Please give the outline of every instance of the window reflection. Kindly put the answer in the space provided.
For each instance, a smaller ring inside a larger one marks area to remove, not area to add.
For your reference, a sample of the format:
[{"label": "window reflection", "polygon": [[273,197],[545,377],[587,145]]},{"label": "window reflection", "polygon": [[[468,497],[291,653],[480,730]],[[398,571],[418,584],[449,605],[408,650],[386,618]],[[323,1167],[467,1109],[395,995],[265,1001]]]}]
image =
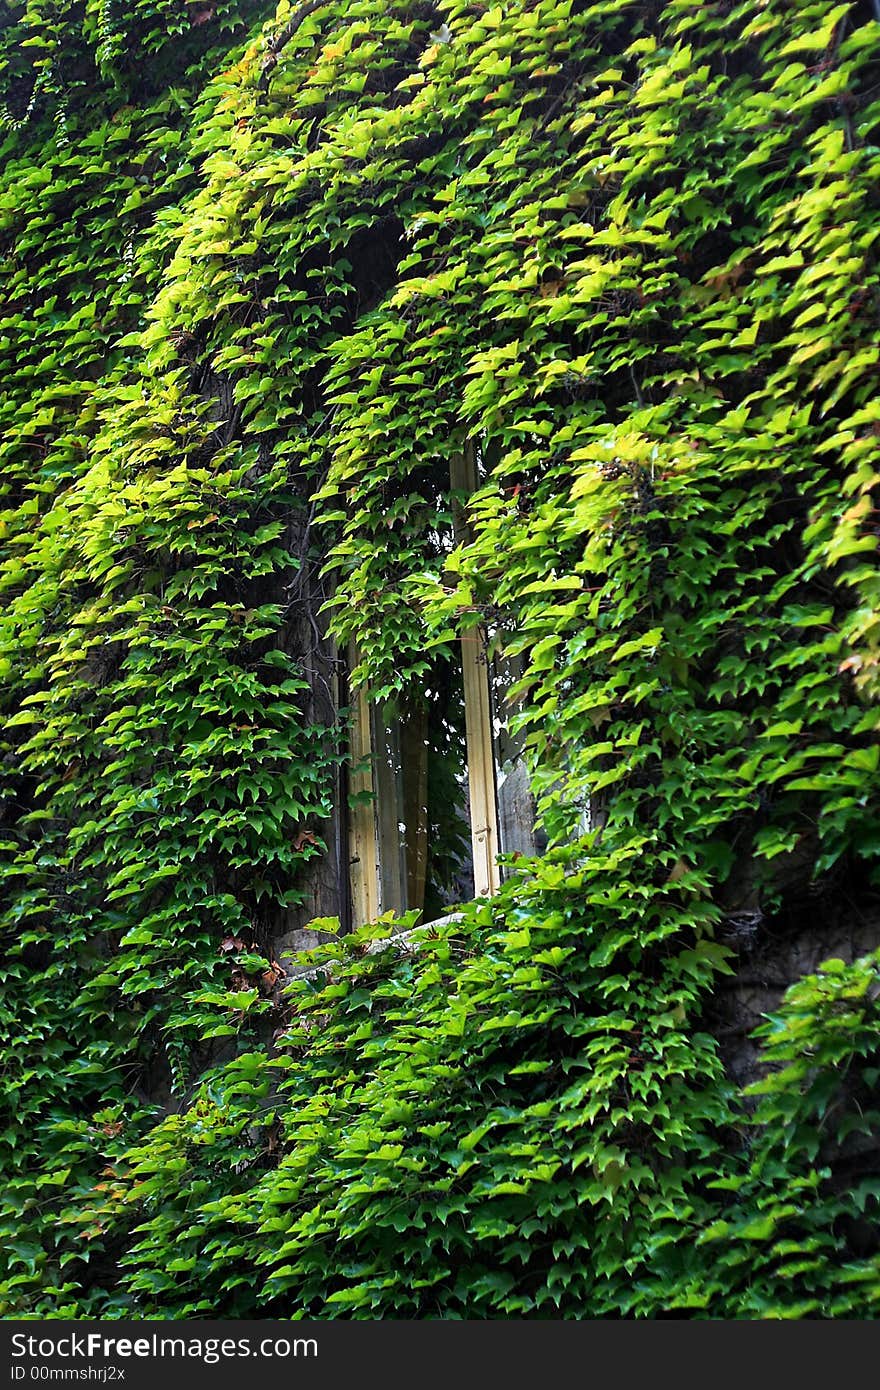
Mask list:
[{"label": "window reflection", "polygon": [[546,841],[536,825],[536,809],[520,738],[510,730],[514,707],[507,694],[520,676],[519,665],[498,652],[489,659],[480,628],[463,633],[460,659],[436,657],[418,688],[396,699],[373,702],[362,692],[355,715],[351,750],[359,762],[352,777],[352,888],[355,923],[383,914],[417,911],[422,921],[433,921],[461,902],[496,891],[506,870],[498,865],[498,855],[533,856],[542,852]]},{"label": "window reflection", "polygon": [[426,921],[442,915],[450,906],[475,895],[467,771],[464,703],[460,669],[451,661],[437,659],[425,677],[423,687],[403,698],[374,705],[371,714],[381,912],[419,910]]}]

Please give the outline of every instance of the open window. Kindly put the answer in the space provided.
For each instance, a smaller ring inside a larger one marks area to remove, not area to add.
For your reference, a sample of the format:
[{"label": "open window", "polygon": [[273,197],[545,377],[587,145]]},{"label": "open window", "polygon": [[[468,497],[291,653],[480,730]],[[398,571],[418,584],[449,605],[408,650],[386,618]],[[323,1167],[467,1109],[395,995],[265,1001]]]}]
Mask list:
[{"label": "open window", "polygon": [[[523,751],[508,729],[511,710],[506,694],[519,675],[503,657],[488,658],[486,634],[478,621],[462,630],[457,658],[437,658],[413,690],[393,700],[371,701],[368,688],[358,691],[352,713],[349,841],[351,870],[352,921],[355,926],[385,913],[417,911],[423,923],[444,916],[456,903],[497,892],[503,874],[498,855],[539,853],[542,847]],[[454,493],[469,494],[476,486],[477,454],[471,449],[453,461],[451,481]],[[467,523],[459,510],[455,524],[457,540]]]}]

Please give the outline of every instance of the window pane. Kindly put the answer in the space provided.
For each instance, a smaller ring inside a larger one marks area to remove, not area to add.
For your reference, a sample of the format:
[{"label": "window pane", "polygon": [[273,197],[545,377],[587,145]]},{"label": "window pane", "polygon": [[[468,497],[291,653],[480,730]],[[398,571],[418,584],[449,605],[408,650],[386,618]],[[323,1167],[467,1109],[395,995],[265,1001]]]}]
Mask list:
[{"label": "window pane", "polygon": [[468,799],[463,695],[460,668],[450,660],[437,659],[425,675],[423,686],[401,698],[374,706],[372,732],[382,911],[421,910],[424,921],[440,916],[449,906],[475,896]]},{"label": "window pane", "polygon": [[517,704],[508,698],[508,692],[522,676],[522,658],[507,658],[497,649],[490,666],[499,831],[502,855],[517,854],[531,857],[542,853],[546,847],[546,837],[537,823],[537,810],[523,753],[522,736],[511,732],[510,723],[517,710]]}]

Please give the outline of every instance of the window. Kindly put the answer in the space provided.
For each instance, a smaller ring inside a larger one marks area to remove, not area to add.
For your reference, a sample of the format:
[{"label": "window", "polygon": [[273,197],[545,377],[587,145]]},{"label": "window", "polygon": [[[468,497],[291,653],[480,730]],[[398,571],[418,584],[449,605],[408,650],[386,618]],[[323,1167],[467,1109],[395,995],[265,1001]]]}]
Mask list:
[{"label": "window", "polygon": [[[349,833],[353,924],[357,925],[385,913],[417,911],[424,922],[442,917],[455,903],[496,892],[503,876],[498,854],[537,854],[543,846],[535,825],[535,806],[521,749],[507,727],[510,711],[506,693],[518,675],[502,657],[488,658],[485,632],[478,623],[461,633],[459,660],[437,658],[417,689],[398,699],[373,703],[367,690],[359,690],[352,710]],[[472,449],[454,461],[451,481],[455,491],[472,492],[476,478],[476,458]],[[461,515],[456,520],[457,537],[466,524]]]}]

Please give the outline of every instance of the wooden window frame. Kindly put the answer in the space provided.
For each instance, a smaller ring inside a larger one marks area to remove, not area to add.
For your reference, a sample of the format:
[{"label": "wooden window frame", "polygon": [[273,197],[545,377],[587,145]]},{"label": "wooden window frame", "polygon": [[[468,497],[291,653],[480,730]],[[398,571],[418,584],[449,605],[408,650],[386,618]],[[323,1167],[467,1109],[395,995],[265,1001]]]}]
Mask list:
[{"label": "wooden window frame", "polygon": [[[492,896],[499,890],[501,879],[497,858],[500,845],[490,683],[484,630],[478,619],[463,628],[460,641],[464,694],[467,759],[475,897]],[[451,463],[451,484],[454,497],[469,496],[477,489],[476,451],[470,444],[463,452],[454,456]],[[454,540],[458,543],[467,539],[469,527],[465,508],[457,497],[453,506]]]},{"label": "wooden window frame", "polygon": [[[360,687],[353,701],[350,743],[352,767],[349,786],[353,796],[349,814],[351,912],[355,926],[374,920],[389,909],[382,886],[390,881],[388,857],[397,853],[389,827],[382,825],[395,801],[383,786],[383,769],[376,755],[375,707],[370,700],[368,687]],[[497,860],[500,847],[491,696],[484,630],[477,617],[461,631],[460,645],[465,717],[466,752],[475,897],[493,896],[500,887],[501,873]],[[467,537],[468,525],[465,509],[459,498],[473,493],[477,484],[476,453],[472,444],[451,460],[450,478],[453,495],[454,538],[457,543]],[[351,668],[358,664],[356,649],[348,651]]]}]

